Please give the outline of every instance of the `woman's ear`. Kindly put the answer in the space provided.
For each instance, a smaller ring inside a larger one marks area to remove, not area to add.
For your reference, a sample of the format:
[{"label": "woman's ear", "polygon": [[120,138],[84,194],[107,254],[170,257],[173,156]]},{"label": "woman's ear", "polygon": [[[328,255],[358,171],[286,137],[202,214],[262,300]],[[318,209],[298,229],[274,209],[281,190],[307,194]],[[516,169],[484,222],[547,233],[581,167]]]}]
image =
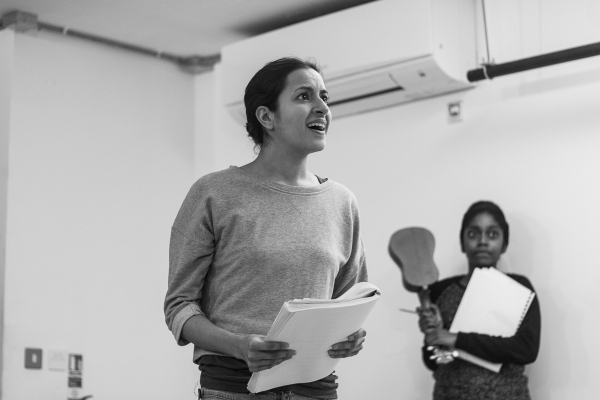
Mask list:
[{"label": "woman's ear", "polygon": [[274,113],[269,110],[270,109],[265,106],[261,106],[256,109],[256,113],[255,114],[258,121],[268,130],[274,129],[273,128]]}]

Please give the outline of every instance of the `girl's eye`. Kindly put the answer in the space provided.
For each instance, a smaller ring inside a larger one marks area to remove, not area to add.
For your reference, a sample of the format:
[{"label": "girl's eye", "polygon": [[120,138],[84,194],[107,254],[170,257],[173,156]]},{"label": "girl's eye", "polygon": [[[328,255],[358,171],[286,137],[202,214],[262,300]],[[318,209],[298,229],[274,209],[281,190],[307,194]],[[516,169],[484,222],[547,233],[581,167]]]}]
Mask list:
[{"label": "girl's eye", "polygon": [[497,239],[499,236],[499,232],[495,231],[492,231],[488,234],[489,238],[493,239]]},{"label": "girl's eye", "polygon": [[471,239],[476,238],[477,235],[475,231],[467,231],[467,237]]}]

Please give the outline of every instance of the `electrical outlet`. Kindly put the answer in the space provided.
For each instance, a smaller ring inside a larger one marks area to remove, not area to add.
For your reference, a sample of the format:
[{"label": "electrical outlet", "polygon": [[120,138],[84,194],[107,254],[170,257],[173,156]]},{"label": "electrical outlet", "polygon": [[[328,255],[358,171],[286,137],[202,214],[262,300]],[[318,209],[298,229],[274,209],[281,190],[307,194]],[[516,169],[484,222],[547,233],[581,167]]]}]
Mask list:
[{"label": "electrical outlet", "polygon": [[454,102],[448,103],[448,121],[451,122],[458,122],[462,121],[462,115],[461,102],[458,101]]}]

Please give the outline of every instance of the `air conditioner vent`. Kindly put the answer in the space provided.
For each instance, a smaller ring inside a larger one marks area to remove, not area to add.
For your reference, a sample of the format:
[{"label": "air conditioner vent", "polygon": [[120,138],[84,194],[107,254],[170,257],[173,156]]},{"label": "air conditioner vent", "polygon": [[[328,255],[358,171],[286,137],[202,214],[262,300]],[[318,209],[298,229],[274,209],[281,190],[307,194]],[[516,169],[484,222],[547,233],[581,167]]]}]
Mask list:
[{"label": "air conditioner vent", "polygon": [[[335,118],[474,87],[466,78],[466,71],[477,67],[475,17],[475,1],[469,0],[379,0],[306,21],[227,45],[222,50],[220,82],[222,101],[237,121],[245,124],[245,112],[242,100],[245,87],[254,73],[271,60],[291,55],[303,58],[314,58],[322,67],[326,86],[330,96],[330,107]],[[333,26],[336,33],[325,35],[321,32],[330,31]]]}]

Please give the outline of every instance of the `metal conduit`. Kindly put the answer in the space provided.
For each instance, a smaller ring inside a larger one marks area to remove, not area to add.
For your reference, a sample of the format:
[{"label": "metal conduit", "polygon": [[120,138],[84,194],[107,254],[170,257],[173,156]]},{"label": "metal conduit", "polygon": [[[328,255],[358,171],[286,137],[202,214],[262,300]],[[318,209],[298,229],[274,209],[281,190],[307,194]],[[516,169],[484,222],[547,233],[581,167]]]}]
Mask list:
[{"label": "metal conduit", "polygon": [[481,68],[467,71],[467,78],[470,83],[487,79],[491,80],[495,77],[516,73],[538,68],[595,56],[600,55],[600,42],[569,49],[555,52],[500,64],[484,64]]},{"label": "metal conduit", "polygon": [[205,72],[211,70],[214,64],[220,60],[220,54],[209,56],[198,56],[198,55],[186,57],[163,52],[90,34],[84,32],[42,22],[37,20],[37,15],[21,11],[12,11],[2,16],[0,20],[0,30],[9,27],[13,28],[18,32],[25,32],[29,30],[44,30],[50,32],[78,38],[109,46],[150,56],[176,63],[181,68],[187,72],[194,74]]},{"label": "metal conduit", "polygon": [[71,36],[119,48],[130,51],[165,59],[171,61],[178,63],[184,58],[182,57],[167,53],[164,53],[159,51],[138,46],[109,39],[78,31],[42,22],[38,22],[37,25],[38,30],[44,30],[69,36]]}]

